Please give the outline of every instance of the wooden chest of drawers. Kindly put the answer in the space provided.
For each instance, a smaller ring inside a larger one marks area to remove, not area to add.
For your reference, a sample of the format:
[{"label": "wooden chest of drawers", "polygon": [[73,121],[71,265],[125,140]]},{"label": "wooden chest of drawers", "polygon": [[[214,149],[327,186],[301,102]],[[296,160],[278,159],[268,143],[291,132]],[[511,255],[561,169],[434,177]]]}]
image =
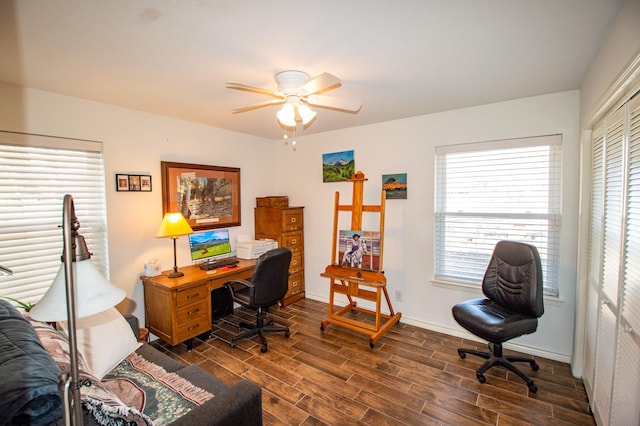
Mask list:
[{"label": "wooden chest of drawers", "polygon": [[304,232],[303,207],[255,207],[255,229],[256,239],[260,239],[265,238],[277,240],[279,247],[288,247],[292,252],[292,258],[290,268],[289,285],[289,289],[282,302],[283,306],[290,304],[305,297],[304,272]]}]

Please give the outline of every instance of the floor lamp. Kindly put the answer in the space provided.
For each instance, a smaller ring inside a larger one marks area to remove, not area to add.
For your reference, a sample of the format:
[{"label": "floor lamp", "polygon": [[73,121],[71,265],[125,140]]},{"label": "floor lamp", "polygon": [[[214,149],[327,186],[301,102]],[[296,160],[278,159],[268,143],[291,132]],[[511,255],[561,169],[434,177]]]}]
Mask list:
[{"label": "floor lamp", "polygon": [[114,306],[125,298],[125,292],[112,284],[99,272],[95,268],[90,260],[90,255],[83,236],[77,233],[80,225],[76,216],[72,196],[68,194],[63,199],[63,240],[62,265],[48,291],[30,311],[30,315],[34,320],[50,322],[68,321],[68,329],[70,364],[70,371],[61,373],[62,390],[64,402],[65,424],[70,425],[82,425],[83,421],[80,391],[82,384],[79,379],[76,331],[76,319],[96,314]]}]

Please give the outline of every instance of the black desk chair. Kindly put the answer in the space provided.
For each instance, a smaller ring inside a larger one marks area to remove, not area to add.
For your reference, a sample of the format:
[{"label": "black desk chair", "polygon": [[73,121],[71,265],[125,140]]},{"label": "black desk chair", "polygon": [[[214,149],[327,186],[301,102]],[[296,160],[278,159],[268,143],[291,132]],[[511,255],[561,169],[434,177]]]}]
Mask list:
[{"label": "black desk chair", "polygon": [[539,317],[543,314],[543,284],[540,258],[536,247],[527,244],[509,241],[499,241],[495,247],[483,279],[482,288],[485,298],[471,300],[459,303],[452,308],[453,317],[463,327],[475,335],[489,341],[490,353],[469,349],[458,349],[459,356],[464,359],[467,353],[482,357],[488,360],[475,372],[480,383],[486,383],[484,372],[495,365],[503,366],[523,379],[531,392],[537,392],[537,387],[531,379],[517,368],[512,362],[528,362],[535,372],[540,368],[533,358],[503,355],[502,344],[506,341],[536,331]]},{"label": "black desk chair", "polygon": [[283,298],[288,289],[289,268],[292,254],[288,248],[278,248],[269,251],[258,258],[253,274],[251,282],[244,280],[233,280],[224,284],[229,291],[233,300],[243,306],[257,311],[256,325],[243,322],[238,327],[249,330],[232,338],[231,347],[236,347],[236,340],[259,335],[262,343],[261,352],[266,352],[268,348],[265,333],[278,332],[284,332],[285,337],[289,337],[290,332],[288,327],[275,327],[272,319],[265,324],[265,318],[269,307],[277,303]]}]

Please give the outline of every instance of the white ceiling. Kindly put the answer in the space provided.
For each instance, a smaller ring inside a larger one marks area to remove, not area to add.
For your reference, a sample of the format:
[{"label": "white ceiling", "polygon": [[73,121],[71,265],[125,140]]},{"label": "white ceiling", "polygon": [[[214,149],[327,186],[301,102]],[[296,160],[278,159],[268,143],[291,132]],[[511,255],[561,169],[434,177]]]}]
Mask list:
[{"label": "white ceiling", "polygon": [[275,72],[296,68],[314,76],[326,71],[342,78],[342,86],[325,94],[362,101],[363,107],[356,115],[317,108],[318,117],[306,130],[298,126],[298,135],[308,134],[578,88],[619,10],[623,0],[168,0],[1,0],[0,9],[0,81],[197,122],[271,139],[282,138],[283,132],[275,117],[278,105],[232,115],[231,109],[269,99],[264,95],[225,88],[225,82],[233,80],[276,90]]}]

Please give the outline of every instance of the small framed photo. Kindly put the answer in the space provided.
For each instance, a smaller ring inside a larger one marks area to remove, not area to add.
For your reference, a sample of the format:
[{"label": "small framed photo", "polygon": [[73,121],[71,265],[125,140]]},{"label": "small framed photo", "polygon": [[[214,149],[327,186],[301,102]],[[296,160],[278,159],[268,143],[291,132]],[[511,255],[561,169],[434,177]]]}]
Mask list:
[{"label": "small framed photo", "polygon": [[151,175],[127,174],[116,174],[115,177],[116,191],[121,192],[152,192],[152,184]]},{"label": "small framed photo", "polygon": [[125,174],[116,174],[116,191],[129,191],[129,176]]},{"label": "small framed photo", "polygon": [[141,175],[140,178],[140,190],[144,192],[151,192],[152,190],[152,185],[151,176],[149,175]]},{"label": "small framed photo", "polygon": [[138,175],[129,175],[129,190],[132,191],[140,191],[140,176]]}]

